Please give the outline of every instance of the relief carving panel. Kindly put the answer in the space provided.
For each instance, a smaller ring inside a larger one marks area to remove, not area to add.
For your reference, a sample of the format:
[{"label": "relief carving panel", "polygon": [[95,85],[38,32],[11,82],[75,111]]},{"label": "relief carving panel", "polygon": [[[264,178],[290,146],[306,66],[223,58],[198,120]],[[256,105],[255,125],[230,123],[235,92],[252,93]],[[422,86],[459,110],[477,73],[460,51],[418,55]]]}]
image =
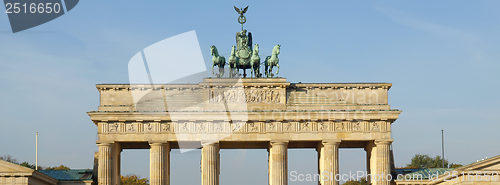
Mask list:
[{"label": "relief carving panel", "polygon": [[236,103],[280,103],[282,95],[279,90],[267,89],[228,89],[224,90],[223,88],[219,90],[211,90],[209,98],[210,102],[217,103],[225,102]]},{"label": "relief carving panel", "polygon": [[390,125],[390,123],[385,121],[366,121],[356,122],[343,121],[339,122],[329,121],[312,121],[268,122],[247,122],[243,121],[231,123],[222,121],[206,122],[197,122],[182,121],[178,122],[135,122],[129,123],[115,122],[109,123],[103,122],[99,123],[101,130],[105,133],[194,133],[198,134],[209,133],[231,133],[235,134],[256,133],[317,133],[340,132],[387,132]]}]

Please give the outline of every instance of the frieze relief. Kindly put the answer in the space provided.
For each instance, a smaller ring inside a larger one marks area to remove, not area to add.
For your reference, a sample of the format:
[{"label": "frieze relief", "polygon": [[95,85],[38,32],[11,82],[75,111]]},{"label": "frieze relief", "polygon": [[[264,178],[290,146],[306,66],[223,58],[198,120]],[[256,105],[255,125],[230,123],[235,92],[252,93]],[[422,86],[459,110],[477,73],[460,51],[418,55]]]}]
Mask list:
[{"label": "frieze relief", "polygon": [[261,129],[262,124],[266,124],[262,122],[249,122],[251,123],[247,123],[247,132],[250,133],[257,133],[262,132]]},{"label": "frieze relief", "polygon": [[160,127],[161,131],[161,132],[165,133],[169,133],[173,132],[172,125],[171,123],[161,123]]},{"label": "frieze relief", "polygon": [[282,95],[279,90],[269,89],[225,89],[227,90],[220,89],[222,90],[211,90],[209,98],[210,98],[210,102],[215,103],[225,102],[236,103],[280,103]]},{"label": "frieze relief", "polygon": [[138,128],[141,123],[128,123],[130,124],[125,124],[125,131],[128,133],[135,133],[139,132],[139,129]]},{"label": "frieze relief", "polygon": [[300,124],[298,123],[300,122],[284,122],[283,124],[282,122],[283,132],[295,132],[296,130],[295,124],[296,125]]},{"label": "frieze relief", "polygon": [[230,124],[232,133],[245,133],[245,124],[247,123],[243,122],[235,122],[232,124]]},{"label": "frieze relief", "polygon": [[266,122],[265,125],[266,125],[265,127],[265,131],[269,133],[275,133],[279,131],[278,128],[278,126],[279,122]]},{"label": "frieze relief", "polygon": [[307,122],[299,122],[298,127],[299,132],[311,132],[313,131],[313,127],[315,124],[315,122],[311,122],[305,121]]},{"label": "frieze relief", "polygon": [[[190,133],[191,130],[192,122],[176,122],[175,134],[176,133]],[[193,133],[195,133],[194,131],[193,129]]]},{"label": "frieze relief", "polygon": [[119,128],[118,130],[119,124],[117,123],[112,123],[108,124],[108,130],[110,133],[114,133],[118,132]]},{"label": "frieze relief", "polygon": [[100,122],[99,126],[101,133],[156,133],[186,134],[191,133],[195,134],[206,133],[226,133],[241,134],[250,133],[254,134],[263,133],[314,133],[345,132],[350,132],[354,133],[359,132],[385,132],[389,131],[390,123],[385,121],[356,121],[352,122],[346,121],[324,121],[296,121],[274,122],[242,122],[244,121],[228,123],[223,121],[203,122],[185,121],[163,122]]},{"label": "frieze relief", "polygon": [[331,122],[325,121],[327,122],[319,122],[318,125],[318,132],[330,132],[330,128],[333,123]]},{"label": "frieze relief", "polygon": [[153,133],[157,132],[157,129],[156,129],[158,125],[156,124],[158,123],[151,122],[149,123],[144,123],[143,125],[143,129],[145,133]]}]

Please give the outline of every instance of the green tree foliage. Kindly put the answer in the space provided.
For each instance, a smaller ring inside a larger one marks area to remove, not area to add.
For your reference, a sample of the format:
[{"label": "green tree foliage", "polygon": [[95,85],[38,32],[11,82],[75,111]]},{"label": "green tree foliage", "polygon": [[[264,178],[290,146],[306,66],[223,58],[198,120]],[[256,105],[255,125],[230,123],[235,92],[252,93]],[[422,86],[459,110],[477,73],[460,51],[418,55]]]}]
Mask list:
[{"label": "green tree foliage", "polygon": [[[28,162],[23,162],[19,163],[16,159],[9,155],[3,155],[5,156],[0,156],[0,160],[5,160],[5,161],[20,165],[21,166],[33,169],[37,169],[35,167],[35,164],[32,164]],[[38,166],[38,170],[44,170],[42,169],[49,170],[70,170],[70,168],[66,166],[62,165],[58,166],[50,167],[45,168],[40,166]]]},{"label": "green tree foliage", "polygon": [[141,178],[136,175],[128,175],[126,176],[121,176],[121,184],[124,185],[149,185],[149,182],[147,178]]},{"label": "green tree foliage", "polygon": [[464,166],[461,164],[457,164],[451,163],[453,164],[450,164],[449,168],[458,168]]},{"label": "green tree foliage", "polygon": [[58,166],[57,166],[45,168],[45,170],[70,170],[70,168],[66,166],[62,165]]},{"label": "green tree foliage", "polygon": [[359,179],[361,180],[351,180],[347,181],[342,185],[368,185],[368,183],[366,179],[364,178]]},{"label": "green tree foliage", "polygon": [[[36,169],[36,166],[33,164],[31,164],[27,162],[23,162],[19,164],[21,166],[33,169]],[[39,168],[41,171],[42,167],[39,166],[38,170]]]},{"label": "green tree foliage", "polygon": [[[31,164],[25,161],[26,162],[19,163],[16,159],[9,155],[3,155],[5,156],[0,156],[0,160],[4,160],[11,163],[17,164],[21,166],[26,167],[33,169],[36,169],[34,164]],[[43,168],[40,166],[38,166],[38,169],[40,170]]]},{"label": "green tree foliage", "polygon": [[9,155],[3,155],[5,156],[0,156],[0,160],[2,160],[12,163],[18,164],[17,160],[11,156]]},{"label": "green tree foliage", "polygon": [[[440,155],[433,158],[427,155],[420,154],[416,154],[412,159],[410,164],[407,165],[407,167],[412,168],[442,168],[443,166],[443,160]],[[447,164],[449,164],[447,160],[444,160],[444,166],[446,169],[449,165]]]}]

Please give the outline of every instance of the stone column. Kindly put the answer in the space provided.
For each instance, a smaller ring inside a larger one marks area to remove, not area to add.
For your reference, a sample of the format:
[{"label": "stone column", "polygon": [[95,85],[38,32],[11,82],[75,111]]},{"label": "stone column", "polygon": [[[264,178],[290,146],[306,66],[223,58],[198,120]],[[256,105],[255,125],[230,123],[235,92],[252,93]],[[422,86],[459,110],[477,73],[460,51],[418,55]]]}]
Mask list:
[{"label": "stone column", "polygon": [[170,147],[168,143],[150,143],[150,184],[153,185],[169,185],[169,157]]},{"label": "stone column", "polygon": [[338,185],[338,181],[335,178],[336,176],[339,172],[338,151],[340,142],[340,140],[325,140],[321,142],[319,150],[319,163],[320,181],[320,185]]},{"label": "stone column", "polygon": [[98,151],[99,149],[98,156],[98,185],[112,185],[112,155],[111,157],[112,149],[112,144],[110,143],[102,143],[98,144]]},{"label": "stone column", "polygon": [[373,163],[376,164],[376,174],[373,174],[373,170],[372,173],[372,183],[376,185],[389,185],[391,179],[389,179],[390,175],[390,145],[392,142],[392,140],[375,140],[375,145],[376,155],[375,159],[372,155],[372,160],[377,160]]},{"label": "stone column", "polygon": [[288,141],[271,141],[270,143],[269,154],[269,185],[287,185],[288,180],[287,177],[288,173],[287,162],[287,151]]},{"label": "stone column", "polygon": [[371,172],[372,174],[372,164],[371,166],[372,151],[374,146],[373,142],[370,141],[364,149],[366,153],[366,167],[367,177],[367,181],[370,185],[371,181],[370,177],[369,179]]},{"label": "stone column", "polygon": [[121,164],[121,151],[122,151],[121,147],[119,143],[114,143],[112,146],[112,153],[111,151],[112,158],[112,184],[115,185],[120,185],[121,183],[121,176],[120,172]]},{"label": "stone column", "polygon": [[202,185],[219,185],[219,173],[220,158],[219,153],[220,149],[218,143],[202,143],[201,163],[201,167]]}]

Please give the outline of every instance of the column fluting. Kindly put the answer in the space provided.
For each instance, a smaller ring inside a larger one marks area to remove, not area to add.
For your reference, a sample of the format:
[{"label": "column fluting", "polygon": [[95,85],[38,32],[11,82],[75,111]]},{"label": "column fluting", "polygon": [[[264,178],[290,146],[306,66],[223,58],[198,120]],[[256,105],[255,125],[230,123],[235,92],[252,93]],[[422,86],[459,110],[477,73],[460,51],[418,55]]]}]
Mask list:
[{"label": "column fluting", "polygon": [[150,184],[153,185],[169,185],[169,157],[170,147],[168,143],[150,143]]},{"label": "column fluting", "polygon": [[374,142],[376,147],[377,153],[376,155],[377,173],[375,176],[376,180],[375,178],[376,185],[389,185],[390,183],[391,178],[390,163],[390,145],[392,142],[392,140],[377,140]]},{"label": "column fluting", "polygon": [[272,185],[287,185],[288,179],[287,156],[288,142],[286,141],[272,141],[270,142],[269,155],[269,184]]},{"label": "column fluting", "polygon": [[99,143],[98,146],[98,185],[112,185],[112,159],[111,161],[112,144],[110,143]]},{"label": "column fluting", "polygon": [[202,185],[218,185],[219,183],[220,156],[219,151],[220,151],[219,144],[217,143],[203,143],[202,146],[201,165],[202,181]]},{"label": "column fluting", "polygon": [[338,185],[338,181],[336,179],[337,174],[339,173],[338,152],[339,147],[340,143],[340,140],[325,140],[321,142],[319,154],[319,160],[320,184],[323,185]]}]

